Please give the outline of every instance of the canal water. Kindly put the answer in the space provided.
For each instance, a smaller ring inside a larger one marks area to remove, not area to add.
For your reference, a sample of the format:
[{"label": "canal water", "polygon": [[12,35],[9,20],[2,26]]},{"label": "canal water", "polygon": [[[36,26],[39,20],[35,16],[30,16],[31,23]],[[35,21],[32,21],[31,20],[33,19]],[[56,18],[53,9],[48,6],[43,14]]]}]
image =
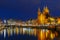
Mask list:
[{"label": "canal water", "polygon": [[[46,40],[59,40],[59,39],[57,39],[57,37],[54,37],[54,36],[57,36],[53,34],[53,32],[51,32],[50,30],[48,31],[48,30],[45,30],[45,29],[40,29],[41,30],[31,29],[31,28],[8,28],[8,29],[4,29],[4,30],[0,31],[0,40],[38,40],[39,39],[39,40],[43,40],[44,37],[45,35]],[[46,33],[48,35],[46,39]],[[37,31],[39,31],[39,33]],[[51,39],[51,38],[53,38],[53,39]],[[50,38],[50,37],[52,37]],[[50,31],[50,32],[49,31]],[[39,37],[40,37],[40,38]],[[53,38],[54,37],[54,38]],[[45,40],[45,39],[44,40]]]},{"label": "canal water", "polygon": [[[25,34],[19,32],[17,35],[17,33],[19,30],[15,28],[13,30],[10,28],[6,29],[5,29],[1,31],[0,32],[0,40],[37,40],[37,37],[33,35]],[[27,31],[27,29],[25,27],[25,31]],[[16,30],[17,30],[17,31],[16,32]],[[22,31],[22,30],[21,29],[21,31]],[[32,32],[32,31],[31,30],[31,32]],[[27,33],[28,33],[29,32],[27,32]]]},{"label": "canal water", "polygon": [[7,33],[5,38],[4,39],[4,35],[0,35],[0,40],[37,40],[37,37],[28,35],[27,34],[23,35],[24,34],[17,34],[19,35],[13,34],[13,35],[8,37]]}]

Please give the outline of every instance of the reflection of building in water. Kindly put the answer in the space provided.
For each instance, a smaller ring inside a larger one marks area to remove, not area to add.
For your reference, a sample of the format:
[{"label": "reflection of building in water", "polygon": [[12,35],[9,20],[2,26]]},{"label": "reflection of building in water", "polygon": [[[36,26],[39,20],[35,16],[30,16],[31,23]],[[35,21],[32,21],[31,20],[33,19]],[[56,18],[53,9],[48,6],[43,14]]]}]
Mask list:
[{"label": "reflection of building in water", "polygon": [[51,31],[47,29],[35,29],[27,28],[23,28],[23,30],[19,30],[17,29],[21,29],[17,27],[16,29],[16,27],[14,28],[3,29],[5,30],[1,32],[4,33],[4,39],[6,37],[6,33],[9,35],[7,36],[12,36],[14,34],[12,33],[17,34],[24,34],[22,35],[26,34],[33,35],[37,36],[37,34],[39,39],[37,40],[42,40],[49,39],[53,39],[55,37],[55,33],[54,33]]},{"label": "reflection of building in water", "polygon": [[6,29],[4,29],[4,39],[6,36]]},{"label": "reflection of building in water", "polygon": [[27,28],[23,28],[23,34],[35,35],[36,37],[36,29]]},{"label": "reflection of building in water", "polygon": [[0,31],[0,35],[3,35],[4,33],[4,37],[5,39],[7,33],[9,35],[7,36],[12,36],[14,33],[14,35],[17,34],[17,35],[20,34],[24,34],[22,35],[27,34],[36,36],[36,29],[26,28],[17,28],[19,27],[11,28],[10,27],[7,29],[3,29],[5,30]]},{"label": "reflection of building in water", "polygon": [[38,30],[37,36],[38,34],[38,40],[49,40],[47,39],[52,40],[53,40],[56,35],[54,35],[56,34],[52,32],[52,31],[44,29],[40,29],[42,30]]},{"label": "reflection of building in water", "polygon": [[19,28],[20,30],[19,29],[21,35],[22,33],[23,35],[23,28]]},{"label": "reflection of building in water", "polygon": [[15,32],[16,30],[16,34],[19,34],[19,28],[17,26]]}]

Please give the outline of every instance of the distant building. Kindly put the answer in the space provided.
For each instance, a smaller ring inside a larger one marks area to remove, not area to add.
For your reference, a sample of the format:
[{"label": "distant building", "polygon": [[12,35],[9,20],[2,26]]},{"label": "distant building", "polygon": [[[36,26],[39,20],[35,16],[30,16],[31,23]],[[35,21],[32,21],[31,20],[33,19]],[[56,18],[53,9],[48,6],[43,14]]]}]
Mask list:
[{"label": "distant building", "polygon": [[16,25],[16,21],[12,19],[8,19],[10,20],[7,20],[8,25]]}]

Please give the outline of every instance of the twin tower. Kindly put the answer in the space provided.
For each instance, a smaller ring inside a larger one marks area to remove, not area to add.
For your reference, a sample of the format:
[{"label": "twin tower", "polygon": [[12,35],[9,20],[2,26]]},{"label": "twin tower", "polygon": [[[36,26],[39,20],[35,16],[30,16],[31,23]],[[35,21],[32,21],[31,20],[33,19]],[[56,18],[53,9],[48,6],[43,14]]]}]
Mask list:
[{"label": "twin tower", "polygon": [[43,8],[43,12],[40,11],[40,8],[38,8],[38,17],[37,18],[38,24],[42,24],[46,23],[49,16],[49,10],[47,6]]}]

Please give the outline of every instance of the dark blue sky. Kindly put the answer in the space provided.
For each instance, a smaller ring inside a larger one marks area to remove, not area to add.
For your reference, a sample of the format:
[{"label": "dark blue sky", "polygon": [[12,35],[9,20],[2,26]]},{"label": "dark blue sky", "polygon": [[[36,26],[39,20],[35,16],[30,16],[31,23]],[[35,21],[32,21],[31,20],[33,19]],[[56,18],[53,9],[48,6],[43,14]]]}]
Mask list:
[{"label": "dark blue sky", "polygon": [[16,19],[27,20],[31,18],[34,18],[34,20],[37,16],[37,12],[39,6],[42,11],[43,7],[47,5],[50,11],[50,15],[55,17],[60,16],[60,0],[0,0],[0,18],[4,19],[8,19],[11,18]]}]

